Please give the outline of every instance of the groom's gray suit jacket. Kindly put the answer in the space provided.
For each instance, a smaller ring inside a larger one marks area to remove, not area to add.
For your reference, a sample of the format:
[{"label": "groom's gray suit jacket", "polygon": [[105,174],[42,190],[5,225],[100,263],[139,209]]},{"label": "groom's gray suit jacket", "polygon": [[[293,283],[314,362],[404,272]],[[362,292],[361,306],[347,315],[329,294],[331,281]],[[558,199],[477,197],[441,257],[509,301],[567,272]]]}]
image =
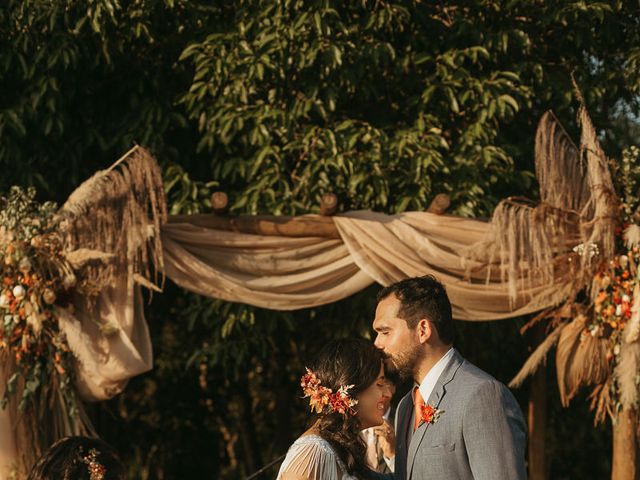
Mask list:
[{"label": "groom's gray suit jacket", "polygon": [[428,424],[422,423],[413,434],[414,409],[411,391],[399,403],[396,413],[396,443],[395,478],[399,480],[517,480],[526,479],[525,457],[526,439],[526,429],[521,410],[511,392],[501,383],[467,361],[455,350],[454,355],[438,380],[427,404],[443,411],[436,423]]}]

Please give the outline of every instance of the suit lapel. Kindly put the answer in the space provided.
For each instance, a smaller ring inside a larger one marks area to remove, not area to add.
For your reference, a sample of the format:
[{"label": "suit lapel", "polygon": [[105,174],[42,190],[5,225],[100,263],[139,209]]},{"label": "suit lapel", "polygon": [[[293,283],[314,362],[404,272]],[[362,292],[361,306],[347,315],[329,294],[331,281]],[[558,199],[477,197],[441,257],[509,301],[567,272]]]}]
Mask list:
[{"label": "suit lapel", "polygon": [[[433,390],[428,399],[427,404],[432,406],[437,409],[446,393],[446,385],[452,381],[458,369],[464,360],[457,350],[454,350],[454,354],[445,369],[440,376]],[[415,459],[418,449],[423,439],[430,424],[425,423],[421,423],[411,439],[407,456],[407,474],[406,479],[410,479],[412,472]]]},{"label": "suit lapel", "polygon": [[407,462],[406,464],[408,446],[409,432],[411,421],[411,416],[413,405],[410,393],[408,393],[398,406],[396,414],[397,449],[396,456],[398,463],[396,463],[396,467],[402,471],[396,471],[398,478],[405,478]]}]

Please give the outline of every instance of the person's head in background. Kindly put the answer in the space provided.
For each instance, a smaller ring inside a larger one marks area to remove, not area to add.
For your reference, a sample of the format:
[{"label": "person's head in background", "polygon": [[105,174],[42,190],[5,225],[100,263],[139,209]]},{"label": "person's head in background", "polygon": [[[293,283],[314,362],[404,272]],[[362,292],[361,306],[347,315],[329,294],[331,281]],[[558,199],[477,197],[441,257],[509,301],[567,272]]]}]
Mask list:
[{"label": "person's head in background", "polygon": [[383,397],[384,410],[386,419],[390,411],[392,400],[396,392],[397,387],[399,380],[397,376],[394,372],[385,372],[385,377],[384,381],[387,387],[386,393]]},{"label": "person's head in background", "polygon": [[54,443],[36,463],[28,476],[28,480],[125,480],[125,468],[120,461],[115,450],[109,445],[100,439],[77,436],[64,438]]}]

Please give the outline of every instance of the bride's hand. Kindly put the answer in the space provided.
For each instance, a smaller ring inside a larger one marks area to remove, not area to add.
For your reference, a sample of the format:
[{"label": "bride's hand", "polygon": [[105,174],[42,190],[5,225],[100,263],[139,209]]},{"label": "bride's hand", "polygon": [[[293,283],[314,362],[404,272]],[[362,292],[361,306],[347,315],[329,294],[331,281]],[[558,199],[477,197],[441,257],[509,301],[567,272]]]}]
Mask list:
[{"label": "bride's hand", "polygon": [[374,428],[374,433],[378,436],[379,444],[385,457],[388,458],[393,458],[395,455],[395,435],[393,427],[386,419],[383,424],[379,426]]}]

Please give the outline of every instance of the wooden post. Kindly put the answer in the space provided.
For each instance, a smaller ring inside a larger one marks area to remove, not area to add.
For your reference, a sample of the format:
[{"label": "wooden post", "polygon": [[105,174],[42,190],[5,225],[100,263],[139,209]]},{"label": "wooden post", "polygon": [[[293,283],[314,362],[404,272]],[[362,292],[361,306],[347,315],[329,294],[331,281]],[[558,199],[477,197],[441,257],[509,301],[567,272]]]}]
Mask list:
[{"label": "wooden post", "polygon": [[[547,476],[545,443],[546,431],[547,403],[547,393],[546,368],[544,365],[539,367],[532,377],[530,387],[528,410],[528,425],[529,435],[528,458],[529,480],[546,480]],[[545,322],[540,322],[532,328],[532,348],[536,347],[545,339]]]},{"label": "wooden post", "polygon": [[446,194],[440,193],[435,196],[428,208],[426,212],[433,213],[439,215],[443,214],[449,207],[451,202],[450,197]]},{"label": "wooden post", "polygon": [[636,430],[637,413],[634,409],[628,408],[623,408],[618,415],[613,427],[613,440],[612,467],[611,480],[636,480],[637,445]]},{"label": "wooden post", "polygon": [[212,208],[215,213],[219,215],[223,215],[227,213],[228,207],[228,198],[227,194],[221,191],[212,193],[211,202]]},{"label": "wooden post", "polygon": [[338,204],[338,200],[336,195],[332,193],[326,193],[321,197],[320,214],[323,216],[331,216],[336,213]]}]

